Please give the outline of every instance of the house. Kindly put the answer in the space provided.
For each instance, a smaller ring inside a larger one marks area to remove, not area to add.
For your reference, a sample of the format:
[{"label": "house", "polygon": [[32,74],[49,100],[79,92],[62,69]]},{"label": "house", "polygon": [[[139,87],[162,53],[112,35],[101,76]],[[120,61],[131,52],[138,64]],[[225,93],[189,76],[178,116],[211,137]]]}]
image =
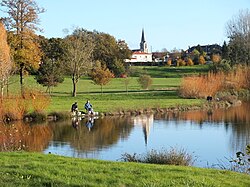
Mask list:
[{"label": "house", "polygon": [[133,53],[130,59],[126,59],[125,61],[132,64],[132,63],[143,62],[152,62],[152,53],[149,52],[147,43],[145,39],[144,30],[145,29],[142,29],[142,33],[140,45],[140,49],[131,50],[133,51]]}]

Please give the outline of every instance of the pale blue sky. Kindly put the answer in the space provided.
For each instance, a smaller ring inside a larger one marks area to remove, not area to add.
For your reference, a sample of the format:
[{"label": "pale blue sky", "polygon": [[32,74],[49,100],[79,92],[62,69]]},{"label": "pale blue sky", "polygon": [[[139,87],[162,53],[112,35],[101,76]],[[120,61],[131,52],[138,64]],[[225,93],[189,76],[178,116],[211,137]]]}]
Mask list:
[{"label": "pale blue sky", "polygon": [[117,39],[124,39],[129,45],[131,49],[139,48],[139,44],[141,37],[141,31],[144,27],[146,40],[150,48],[154,51],[160,51],[164,48],[171,50],[174,48],[181,49],[186,49],[190,46],[197,45],[213,44],[216,43],[221,45],[227,39],[225,29],[226,23],[239,13],[239,11],[247,8],[250,9],[250,0],[161,0],[72,0],[35,0],[38,4],[46,9],[46,12],[40,15],[40,27],[44,29],[43,35],[47,37],[64,37],[63,29],[67,28],[70,29],[74,26],[81,27],[91,31],[95,30],[111,34]]}]

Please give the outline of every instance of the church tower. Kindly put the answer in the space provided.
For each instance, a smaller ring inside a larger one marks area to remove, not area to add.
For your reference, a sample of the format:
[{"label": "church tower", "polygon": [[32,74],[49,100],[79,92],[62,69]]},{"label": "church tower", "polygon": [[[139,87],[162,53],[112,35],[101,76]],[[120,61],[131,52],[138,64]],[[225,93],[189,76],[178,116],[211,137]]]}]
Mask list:
[{"label": "church tower", "polygon": [[146,53],[148,53],[148,49],[146,40],[145,39],[144,33],[144,29],[142,29],[142,33],[140,45],[140,51]]}]

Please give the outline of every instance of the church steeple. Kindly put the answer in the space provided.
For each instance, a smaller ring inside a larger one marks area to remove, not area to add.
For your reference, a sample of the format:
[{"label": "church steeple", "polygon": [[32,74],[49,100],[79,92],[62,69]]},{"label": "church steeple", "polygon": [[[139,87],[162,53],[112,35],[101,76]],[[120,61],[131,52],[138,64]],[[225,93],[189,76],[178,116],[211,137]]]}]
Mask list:
[{"label": "church steeple", "polygon": [[141,43],[144,43],[145,42],[144,29],[142,29],[142,32]]},{"label": "church steeple", "polygon": [[145,39],[144,30],[145,29],[142,29],[142,33],[140,47],[140,51],[143,52],[148,53],[147,43]]}]

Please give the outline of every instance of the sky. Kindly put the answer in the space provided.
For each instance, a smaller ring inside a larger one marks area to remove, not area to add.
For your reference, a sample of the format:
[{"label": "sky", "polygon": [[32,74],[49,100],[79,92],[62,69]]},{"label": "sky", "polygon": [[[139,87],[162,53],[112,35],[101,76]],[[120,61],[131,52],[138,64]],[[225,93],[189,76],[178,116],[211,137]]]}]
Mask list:
[{"label": "sky", "polygon": [[[189,46],[199,45],[217,44],[222,45],[224,41],[227,41],[226,30],[226,25],[229,20],[238,15],[240,10],[250,9],[250,0],[36,0],[39,6],[45,8],[46,12],[39,15],[40,21],[40,27],[44,30],[41,34],[48,38],[55,37],[63,37],[67,34],[63,31],[67,28],[70,32],[75,27],[83,28],[91,31],[96,30],[100,32],[108,33],[118,39],[125,40],[130,49],[138,49],[141,38],[142,28],[145,33],[145,38],[148,44],[150,51],[162,51],[164,48],[170,51],[174,49],[188,49]],[[4,15],[0,12],[0,17]]]}]

